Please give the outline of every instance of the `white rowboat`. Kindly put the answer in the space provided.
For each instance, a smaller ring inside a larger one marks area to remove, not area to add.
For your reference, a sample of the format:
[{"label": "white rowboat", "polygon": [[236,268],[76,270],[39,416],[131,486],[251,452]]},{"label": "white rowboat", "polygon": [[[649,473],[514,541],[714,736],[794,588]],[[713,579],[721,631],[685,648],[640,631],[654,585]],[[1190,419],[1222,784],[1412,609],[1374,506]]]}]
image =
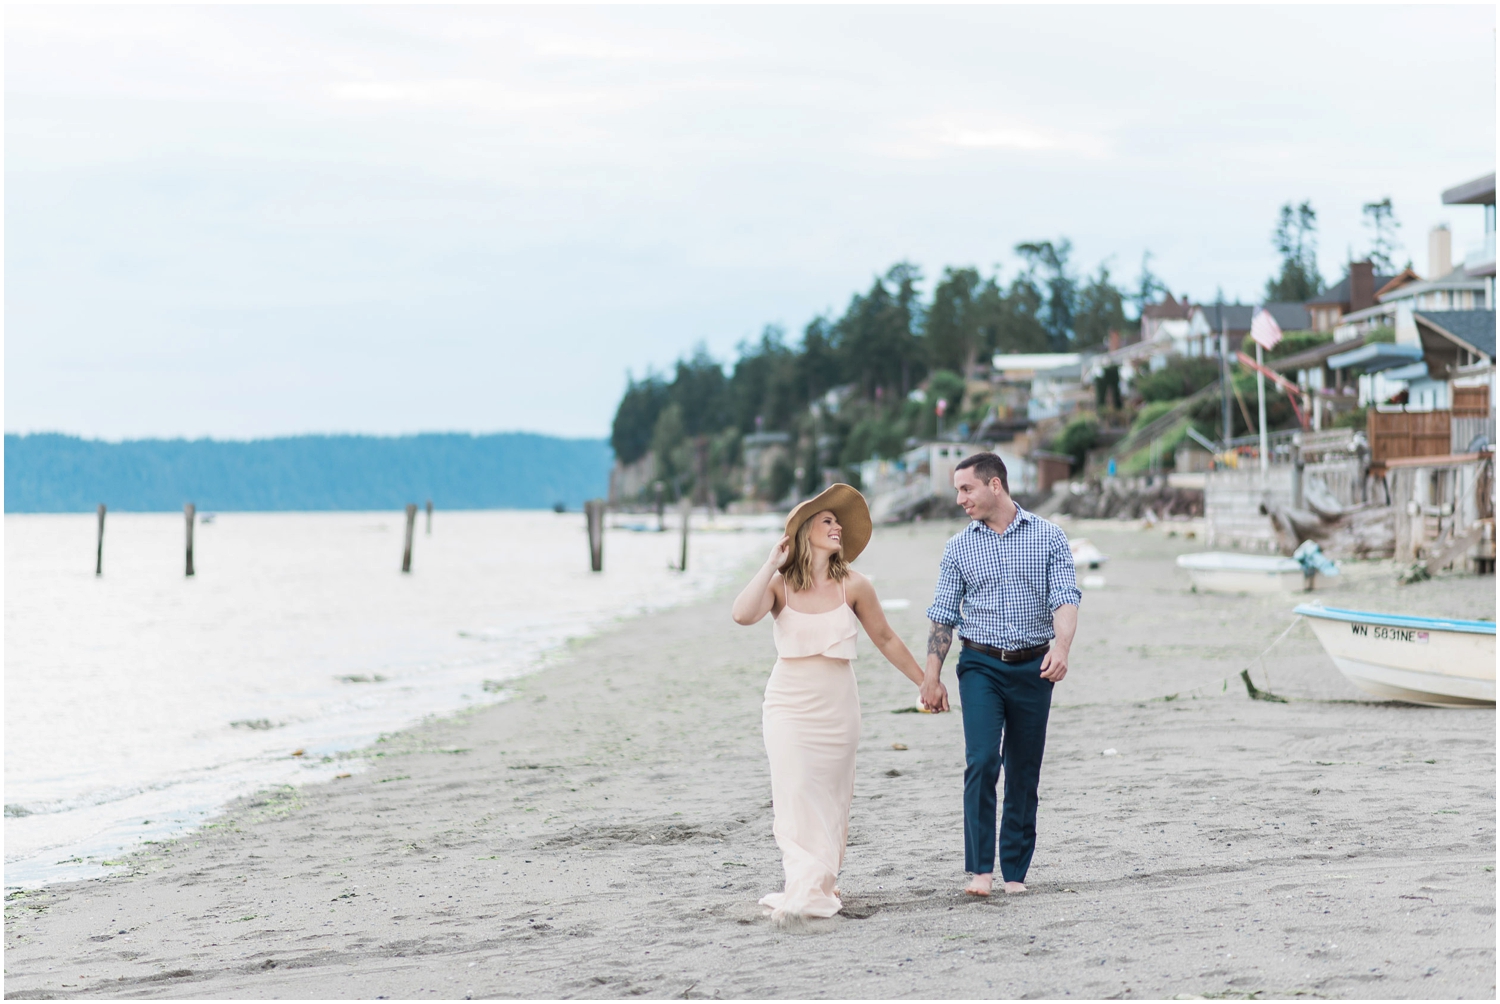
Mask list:
[{"label": "white rowboat", "polygon": [[[1302,565],[1297,560],[1288,557],[1220,552],[1202,552],[1179,555],[1177,565],[1188,572],[1196,591],[1218,593],[1268,593],[1305,591],[1308,586]],[[1311,585],[1315,588],[1324,578],[1316,574]]]},{"label": "white rowboat", "polygon": [[1492,622],[1420,617],[1328,608],[1313,603],[1296,606],[1295,612],[1305,617],[1335,664],[1351,683],[1374,696],[1438,707],[1493,707],[1495,703],[1496,625]]}]

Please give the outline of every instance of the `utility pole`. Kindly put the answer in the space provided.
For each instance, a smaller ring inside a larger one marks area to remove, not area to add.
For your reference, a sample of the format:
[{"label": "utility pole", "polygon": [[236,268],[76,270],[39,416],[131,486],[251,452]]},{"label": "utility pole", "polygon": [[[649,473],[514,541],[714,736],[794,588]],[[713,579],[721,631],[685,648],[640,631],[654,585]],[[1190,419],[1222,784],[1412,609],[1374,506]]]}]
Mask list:
[{"label": "utility pole", "polygon": [[1221,326],[1220,346],[1222,439],[1226,449],[1232,434],[1231,399],[1232,390],[1230,382],[1229,355],[1227,336],[1227,321],[1224,311],[1224,306],[1221,299],[1218,307]]},{"label": "utility pole", "polygon": [[1257,370],[1258,412],[1260,455],[1260,470],[1263,476],[1268,473],[1269,461],[1268,434],[1266,424],[1265,379],[1263,370],[1263,349],[1258,341],[1256,347],[1256,364],[1262,368]]}]

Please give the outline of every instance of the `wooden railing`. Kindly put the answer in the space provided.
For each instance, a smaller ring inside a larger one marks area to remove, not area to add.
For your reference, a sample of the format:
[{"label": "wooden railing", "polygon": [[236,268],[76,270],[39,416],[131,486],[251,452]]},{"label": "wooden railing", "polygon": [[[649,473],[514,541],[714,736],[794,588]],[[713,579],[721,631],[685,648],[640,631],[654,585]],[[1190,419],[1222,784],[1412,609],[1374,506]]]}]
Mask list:
[{"label": "wooden railing", "polygon": [[1367,435],[1370,451],[1370,462],[1373,468],[1383,469],[1387,460],[1406,457],[1442,456],[1451,453],[1451,413],[1448,409],[1419,412],[1395,411],[1380,411],[1372,407],[1367,413]]},{"label": "wooden railing", "polygon": [[1486,385],[1476,387],[1452,387],[1452,415],[1456,418],[1479,418],[1488,417],[1490,412],[1489,403],[1490,390]]}]

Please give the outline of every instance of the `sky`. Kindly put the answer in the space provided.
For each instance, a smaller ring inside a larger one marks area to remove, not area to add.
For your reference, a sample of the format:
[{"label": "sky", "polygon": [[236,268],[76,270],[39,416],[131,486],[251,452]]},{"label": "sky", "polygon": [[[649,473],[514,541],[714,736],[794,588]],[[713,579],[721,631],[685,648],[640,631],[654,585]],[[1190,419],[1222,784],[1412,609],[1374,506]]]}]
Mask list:
[{"label": "sky", "polygon": [[1494,6],[1279,7],[505,7],[7,6],[5,40],[5,428],[106,438],[527,430],[569,436],[605,436],[628,375],[663,369],[701,343],[723,360],[771,323],[796,336],[815,315],[837,312],[897,260],[915,262],[931,284],[950,265],[1015,276],[1019,241],[1070,238],[1080,273],[1105,263],[1120,282],[1134,282],[1144,255],[1176,296],[1256,300],[1278,261],[1269,239],[1280,204],[1309,198],[1320,215],[1320,268],[1331,281],[1370,245],[1360,206],[1391,196],[1405,256],[1425,275],[1429,228],[1450,224],[1456,260],[1482,237],[1481,208],[1441,205],[1441,190],[1495,170]]}]

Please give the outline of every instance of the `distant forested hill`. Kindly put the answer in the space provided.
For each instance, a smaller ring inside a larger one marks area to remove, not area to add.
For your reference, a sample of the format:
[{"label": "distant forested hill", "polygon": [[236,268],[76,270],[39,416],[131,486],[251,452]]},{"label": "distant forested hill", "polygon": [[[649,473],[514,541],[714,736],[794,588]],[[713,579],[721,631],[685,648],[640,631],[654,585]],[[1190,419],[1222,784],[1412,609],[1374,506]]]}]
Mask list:
[{"label": "distant forested hill", "polygon": [[484,434],[427,434],[397,437],[315,435],[250,441],[144,440],[110,443],[57,434],[5,435],[5,512],[91,512],[101,502],[118,511],[169,511],[193,501],[200,511],[353,510],[391,509],[431,499],[439,509],[547,508],[560,501],[575,509],[586,499],[605,496],[613,453],[603,440],[571,440],[524,433]]}]

